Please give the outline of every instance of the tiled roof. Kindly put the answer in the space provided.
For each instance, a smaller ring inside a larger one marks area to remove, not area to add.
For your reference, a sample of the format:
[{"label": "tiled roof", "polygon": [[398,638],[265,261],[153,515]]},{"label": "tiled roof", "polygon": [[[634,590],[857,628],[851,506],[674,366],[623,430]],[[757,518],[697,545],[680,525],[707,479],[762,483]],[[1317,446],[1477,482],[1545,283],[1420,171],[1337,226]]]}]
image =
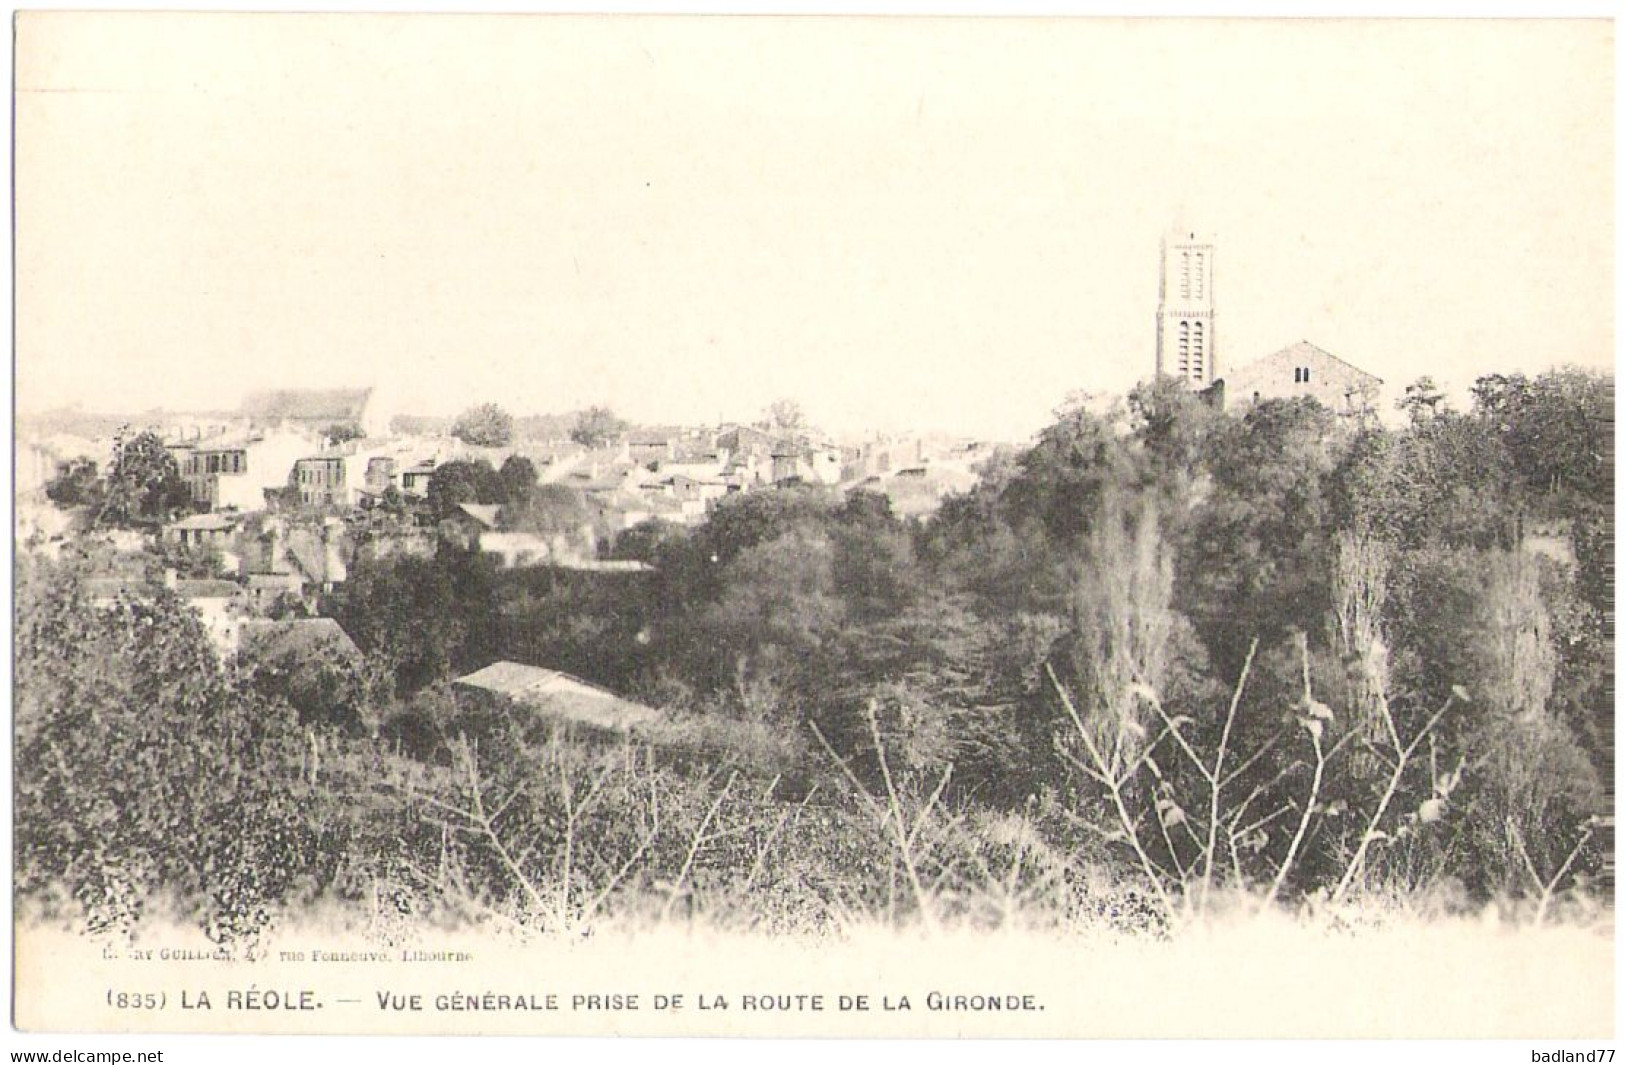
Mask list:
[{"label": "tiled roof", "polygon": [[302,582],[296,574],[289,572],[257,572],[247,575],[247,585],[250,589],[279,588],[297,589]]}]

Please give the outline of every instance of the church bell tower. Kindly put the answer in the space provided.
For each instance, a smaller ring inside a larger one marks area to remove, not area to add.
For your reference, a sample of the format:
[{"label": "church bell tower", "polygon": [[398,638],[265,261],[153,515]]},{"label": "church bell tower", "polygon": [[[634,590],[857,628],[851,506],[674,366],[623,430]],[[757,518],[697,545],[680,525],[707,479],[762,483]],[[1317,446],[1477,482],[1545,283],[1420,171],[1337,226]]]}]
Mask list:
[{"label": "church bell tower", "polygon": [[1157,321],[1156,373],[1187,381],[1192,389],[1202,389],[1212,384],[1217,377],[1214,337],[1213,244],[1194,232],[1180,231],[1164,238],[1161,247],[1161,267]]}]

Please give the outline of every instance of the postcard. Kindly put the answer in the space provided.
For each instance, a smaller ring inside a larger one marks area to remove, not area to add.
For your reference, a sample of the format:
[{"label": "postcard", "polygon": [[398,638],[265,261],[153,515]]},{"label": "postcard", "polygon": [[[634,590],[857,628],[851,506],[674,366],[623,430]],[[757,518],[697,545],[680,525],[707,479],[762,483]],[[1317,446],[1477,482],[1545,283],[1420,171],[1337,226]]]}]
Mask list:
[{"label": "postcard", "polygon": [[16,15],[13,832],[15,1026],[24,1032],[806,1037],[1604,1039],[1614,1037],[1613,574],[1614,29],[1609,21],[31,12]]}]

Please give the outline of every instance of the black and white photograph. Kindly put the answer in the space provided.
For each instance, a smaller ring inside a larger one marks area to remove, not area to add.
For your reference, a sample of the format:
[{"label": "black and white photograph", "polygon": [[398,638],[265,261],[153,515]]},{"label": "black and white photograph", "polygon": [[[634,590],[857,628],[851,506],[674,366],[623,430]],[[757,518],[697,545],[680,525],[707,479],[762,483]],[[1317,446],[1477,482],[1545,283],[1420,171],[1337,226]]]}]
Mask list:
[{"label": "black and white photograph", "polygon": [[1615,1032],[1614,562],[1615,46],[1612,20],[156,12],[14,12],[13,124],[12,1025],[66,1048],[73,1033],[1512,1041],[1509,1054],[1610,1046]]}]

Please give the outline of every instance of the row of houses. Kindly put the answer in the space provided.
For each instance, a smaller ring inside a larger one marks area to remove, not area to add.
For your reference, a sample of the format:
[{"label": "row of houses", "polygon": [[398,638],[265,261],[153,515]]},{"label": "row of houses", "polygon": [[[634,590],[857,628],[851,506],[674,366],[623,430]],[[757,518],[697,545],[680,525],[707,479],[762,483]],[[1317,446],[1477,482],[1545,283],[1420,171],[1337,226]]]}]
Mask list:
[{"label": "row of houses", "polygon": [[[269,510],[338,512],[370,505],[392,495],[408,503],[426,498],[433,473],[449,461],[483,459],[496,467],[515,454],[531,460],[541,483],[577,489],[592,511],[596,527],[611,533],[653,519],[688,525],[701,524],[717,501],[729,494],[797,484],[866,489],[890,494],[901,513],[929,513],[946,493],[968,487],[980,456],[918,439],[876,439],[844,447],[809,432],[774,432],[759,426],[734,423],[713,427],[644,427],[593,449],[571,440],[529,441],[503,448],[476,447],[444,435],[387,435],[387,424],[370,389],[281,390],[252,394],[236,412],[168,418],[158,425],[197,513],[172,524],[164,534],[187,547],[208,544],[229,551],[242,517]],[[587,564],[597,556],[591,537],[568,544],[487,526],[477,538],[506,565],[549,563]],[[41,488],[53,463],[59,474],[66,462],[106,460],[112,440],[55,439],[48,446],[19,448],[19,467],[39,467],[33,485]]]}]

